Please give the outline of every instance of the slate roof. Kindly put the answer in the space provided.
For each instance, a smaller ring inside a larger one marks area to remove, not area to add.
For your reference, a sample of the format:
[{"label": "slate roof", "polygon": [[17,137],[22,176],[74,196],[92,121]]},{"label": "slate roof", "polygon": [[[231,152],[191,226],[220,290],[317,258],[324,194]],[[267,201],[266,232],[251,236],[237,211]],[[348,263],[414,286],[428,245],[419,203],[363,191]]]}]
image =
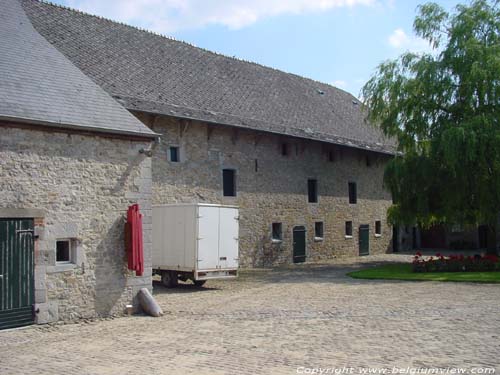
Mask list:
[{"label": "slate roof", "polygon": [[214,53],[185,43],[119,23],[59,6],[32,0],[22,0],[23,5],[35,28],[84,72],[128,109],[200,120],[318,140],[385,153],[395,152],[394,142],[384,137],[379,129],[366,123],[362,107],[354,96],[332,86],[263,66]]},{"label": "slate roof", "polygon": [[34,124],[89,130],[110,133],[130,134],[136,136],[152,138],[156,135],[132,115],[76,67],[61,53],[43,38],[33,27],[18,0],[0,0],[0,120],[19,121]]}]

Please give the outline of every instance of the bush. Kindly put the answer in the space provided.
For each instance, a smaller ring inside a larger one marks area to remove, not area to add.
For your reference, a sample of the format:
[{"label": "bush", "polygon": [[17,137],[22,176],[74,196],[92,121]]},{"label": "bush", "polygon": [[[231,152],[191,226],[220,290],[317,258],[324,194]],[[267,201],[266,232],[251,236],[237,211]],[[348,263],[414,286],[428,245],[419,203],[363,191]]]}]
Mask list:
[{"label": "bush", "polygon": [[483,255],[477,254],[473,256],[453,255],[446,257],[437,253],[435,257],[431,256],[425,259],[419,251],[415,256],[412,265],[413,272],[479,272],[500,270],[500,264],[498,256],[494,255]]}]

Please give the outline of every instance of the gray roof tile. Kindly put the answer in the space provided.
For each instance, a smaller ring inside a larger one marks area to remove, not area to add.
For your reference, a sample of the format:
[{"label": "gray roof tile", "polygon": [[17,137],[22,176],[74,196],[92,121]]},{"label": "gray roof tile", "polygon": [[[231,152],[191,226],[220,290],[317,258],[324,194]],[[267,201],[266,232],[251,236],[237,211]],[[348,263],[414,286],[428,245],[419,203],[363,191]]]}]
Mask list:
[{"label": "gray roof tile", "polygon": [[270,68],[217,54],[191,45],[132,27],[70,9],[33,0],[22,0],[23,5],[35,28],[86,74],[129,109],[196,119],[341,144],[384,153],[393,153],[395,149],[393,141],[384,137],[379,129],[366,123],[364,113],[356,98],[348,93],[332,86]]},{"label": "gray roof tile", "polygon": [[0,0],[0,119],[63,127],[68,127],[102,132],[154,137],[154,133],[132,115],[82,72],[34,29],[18,0]]}]

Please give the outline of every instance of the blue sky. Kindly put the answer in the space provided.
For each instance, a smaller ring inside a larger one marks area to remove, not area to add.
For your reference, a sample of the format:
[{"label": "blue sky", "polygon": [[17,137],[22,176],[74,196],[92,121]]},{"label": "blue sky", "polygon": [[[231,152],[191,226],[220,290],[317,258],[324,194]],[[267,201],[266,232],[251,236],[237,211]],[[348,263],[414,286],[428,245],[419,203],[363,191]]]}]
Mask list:
[{"label": "blue sky", "polygon": [[[334,85],[352,93],[357,96],[363,84],[373,73],[380,62],[397,56],[406,50],[422,51],[428,48],[425,42],[413,36],[412,25],[417,6],[424,1],[404,0],[105,0],[52,0],[57,3],[168,35],[204,48],[258,63]],[[436,1],[449,10],[456,5],[458,1]]]}]

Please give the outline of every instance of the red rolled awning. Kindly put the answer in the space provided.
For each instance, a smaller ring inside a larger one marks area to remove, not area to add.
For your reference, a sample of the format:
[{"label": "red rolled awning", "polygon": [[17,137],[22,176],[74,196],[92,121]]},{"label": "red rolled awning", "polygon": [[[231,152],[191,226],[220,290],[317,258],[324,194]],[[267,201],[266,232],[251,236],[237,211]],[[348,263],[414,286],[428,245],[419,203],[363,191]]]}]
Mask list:
[{"label": "red rolled awning", "polygon": [[142,220],[142,215],[140,212],[138,203],[129,207],[127,212],[126,235],[126,246],[128,262],[128,269],[136,271],[136,276],[142,276],[144,271],[143,239]]}]

